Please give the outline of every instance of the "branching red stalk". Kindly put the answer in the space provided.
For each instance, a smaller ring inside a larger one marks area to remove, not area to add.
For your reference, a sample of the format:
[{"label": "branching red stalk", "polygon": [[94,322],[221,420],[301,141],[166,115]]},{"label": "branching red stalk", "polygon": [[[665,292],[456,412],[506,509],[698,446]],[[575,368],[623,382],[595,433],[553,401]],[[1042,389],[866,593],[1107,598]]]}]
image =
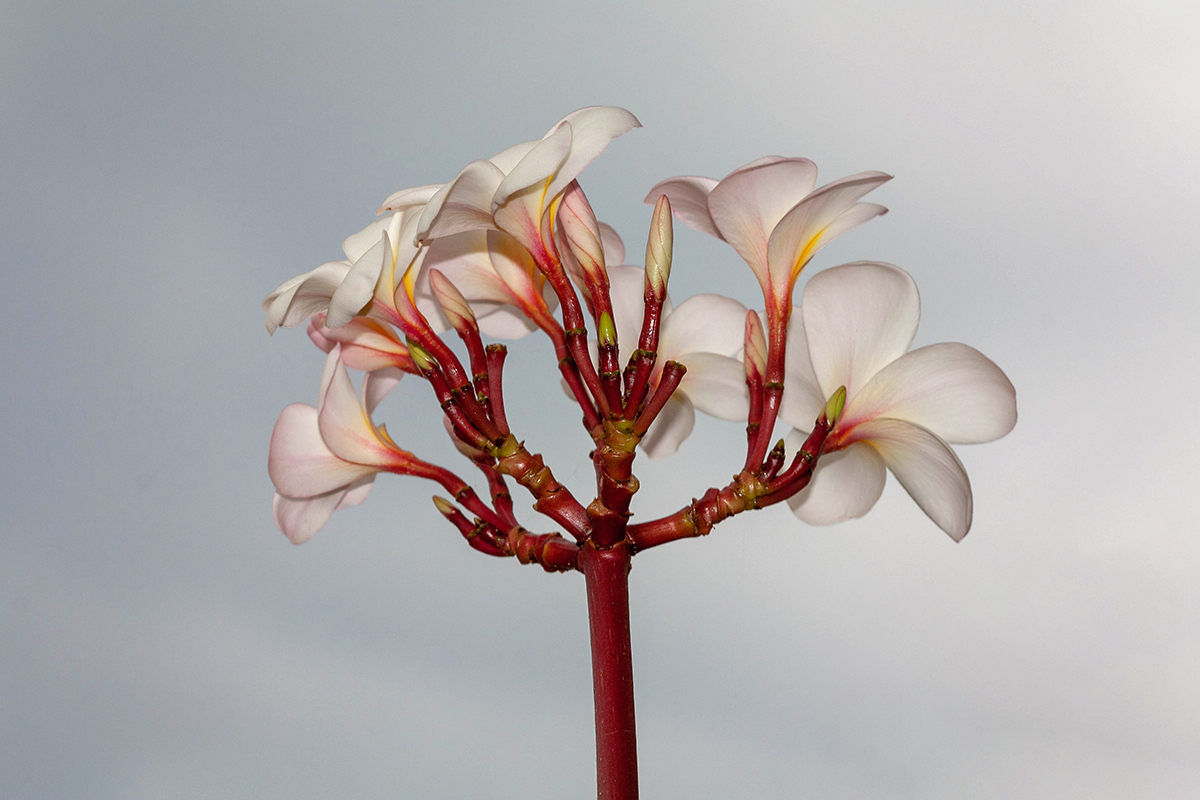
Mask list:
[{"label": "branching red stalk", "polygon": [[640,437],[644,435],[667,401],[678,386],[686,371],[686,367],[678,362],[668,361],[664,366],[658,387],[644,410],[637,418],[633,432],[636,436]]},{"label": "branching red stalk", "polygon": [[506,347],[501,344],[490,344],[485,349],[486,366],[488,377],[489,401],[493,419],[499,432],[506,436],[511,432],[506,417],[503,398],[503,366],[507,353]]}]

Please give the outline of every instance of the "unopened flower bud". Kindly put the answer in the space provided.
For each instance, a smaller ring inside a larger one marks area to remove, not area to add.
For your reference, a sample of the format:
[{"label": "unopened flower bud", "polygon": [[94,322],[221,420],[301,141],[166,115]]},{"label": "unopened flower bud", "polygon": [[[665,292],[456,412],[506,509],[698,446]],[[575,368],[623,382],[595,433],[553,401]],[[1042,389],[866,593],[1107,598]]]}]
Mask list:
[{"label": "unopened flower bud", "polygon": [[437,365],[431,354],[410,338],[406,338],[406,342],[407,348],[412,359],[417,368],[423,372],[430,372],[435,370]]},{"label": "unopened flower bud", "polygon": [[836,424],[843,412],[846,398],[846,390],[845,386],[841,386],[833,395],[827,403],[824,410],[824,414],[828,421],[831,427]]},{"label": "unopened flower bud", "polygon": [[470,306],[464,297],[443,273],[436,269],[430,269],[429,274],[430,286],[436,299],[447,319],[454,328],[461,333],[477,329],[477,324],[475,316]]},{"label": "unopened flower bud", "polygon": [[766,373],[767,363],[767,348],[762,323],[757,311],[751,310],[747,313],[745,328],[744,360],[747,377],[756,377],[761,380]]},{"label": "unopened flower bud", "polygon": [[617,346],[617,333],[613,319],[610,313],[604,311],[599,318],[597,329],[598,342],[601,347],[610,346],[614,347]]},{"label": "unopened flower bud", "polygon": [[557,221],[568,249],[589,281],[602,285],[608,284],[600,230],[593,211],[578,183],[573,181],[564,193],[557,212]]},{"label": "unopened flower bud", "polygon": [[433,501],[438,511],[445,516],[450,517],[457,513],[456,507],[448,500],[439,496],[433,496]]},{"label": "unopened flower bud", "polygon": [[647,291],[658,300],[664,299],[671,266],[673,246],[673,231],[671,207],[665,194],[657,198],[649,234],[646,252],[645,278]]}]

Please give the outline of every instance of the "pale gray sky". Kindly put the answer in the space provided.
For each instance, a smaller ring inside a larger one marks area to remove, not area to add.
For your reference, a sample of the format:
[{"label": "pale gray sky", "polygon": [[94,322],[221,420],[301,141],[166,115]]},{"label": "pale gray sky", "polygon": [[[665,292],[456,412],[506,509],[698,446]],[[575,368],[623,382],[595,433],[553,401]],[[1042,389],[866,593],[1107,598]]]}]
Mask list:
[{"label": "pale gray sky", "polygon": [[[649,798],[1185,798],[1200,784],[1200,549],[1194,507],[1200,464],[1199,370],[1200,230],[1200,14],[1191,3],[645,3],[607,8],[542,4],[9,2],[0,13],[0,254],[7,282],[0,438],[0,796],[16,798],[585,798],[593,796],[592,718],[583,581],[474,554],[431,507],[432,485],[382,477],[365,506],[339,513],[311,543],[294,549],[272,525],[266,444],[277,413],[290,401],[314,402],[323,359],[299,330],[266,335],[257,303],[280,282],[331,258],[392,190],[450,179],[464,163],[536,136],[579,105],[629,107],[646,126],[617,141],[582,177],[594,207],[640,252],[650,211],[640,199],[660,178],[686,173],[718,176],[766,153],[812,157],[826,179],[873,168],[897,175],[876,197],[893,211],[823,250],[811,270],[861,258],[894,262],[914,274],[924,304],[917,344],[964,340],[1000,363],[1017,387],[1021,421],[1000,443],[958,449],[975,485],[975,528],[954,546],[893,482],[867,518],[831,529],[808,529],[780,508],[725,522],[709,538],[643,554],[634,564],[632,606],[643,795]],[[586,440],[565,400],[544,415],[533,406],[540,391],[559,401],[547,342],[533,337],[512,347],[511,414],[564,481],[587,488]],[[740,427],[704,419],[674,459],[640,465],[639,517],[670,511],[739,468]],[[757,304],[754,279],[729,247],[681,229],[671,285],[675,301],[708,290]],[[379,416],[408,448],[451,461],[427,388],[410,381],[383,404]]]}]

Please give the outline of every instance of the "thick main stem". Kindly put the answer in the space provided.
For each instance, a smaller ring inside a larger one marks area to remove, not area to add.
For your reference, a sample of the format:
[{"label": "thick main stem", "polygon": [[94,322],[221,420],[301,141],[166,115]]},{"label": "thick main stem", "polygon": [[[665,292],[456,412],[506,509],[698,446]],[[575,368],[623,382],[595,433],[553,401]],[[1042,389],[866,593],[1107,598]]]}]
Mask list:
[{"label": "thick main stem", "polygon": [[629,616],[628,578],[632,554],[625,544],[599,551],[589,543],[579,553],[579,567],[585,575],[591,638],[596,734],[598,800],[638,800],[638,790],[633,678]]}]

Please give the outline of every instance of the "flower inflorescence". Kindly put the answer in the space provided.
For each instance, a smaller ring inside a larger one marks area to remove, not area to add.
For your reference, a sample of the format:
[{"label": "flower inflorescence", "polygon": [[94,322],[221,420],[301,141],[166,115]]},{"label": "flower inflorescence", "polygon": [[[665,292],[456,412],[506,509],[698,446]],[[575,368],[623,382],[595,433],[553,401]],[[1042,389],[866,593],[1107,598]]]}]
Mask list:
[{"label": "flower inflorescence", "polygon": [[[572,112],[543,137],[469,164],[451,182],[399,191],[384,201],[377,220],[342,243],[346,257],[287,281],[263,301],[268,331],[306,323],[312,341],[328,354],[315,407],[295,403],[283,410],[272,436],[269,462],[276,523],[297,545],[311,538],[337,509],[363,502],[378,472],[412,475],[439,482],[451,498],[434,498],[439,511],[478,551],[558,570],[579,569],[580,550],[639,549],[709,532],[722,518],[787,500],[799,518],[822,525],[862,515],[875,505],[889,469],[931,519],[957,540],[972,522],[971,490],[965,471],[947,443],[983,442],[1004,436],[1016,422],[1015,391],[999,367],[965,344],[941,344],[908,352],[920,314],[916,287],[909,274],[889,264],[862,262],[826,269],[808,283],[799,309],[793,309],[793,290],[805,266],[825,243],[887,210],[860,199],[891,177],[868,171],[816,188],[816,167],[806,159],[770,157],[756,160],[721,179],[678,177],[659,182],[645,198],[654,206],[644,268],[624,264],[624,243],[611,227],[598,222],[577,178],[612,140],[640,125],[631,113],[619,108],[593,107]],[[541,457],[526,450],[505,412],[503,386],[506,347],[487,339],[517,339],[537,329],[549,336],[566,391],[580,409],[592,442],[597,494],[586,505],[556,479]],[[638,449],[651,458],[669,457],[692,431],[696,411],[747,424],[747,454],[732,482],[662,519],[630,525],[630,500],[640,487],[632,469]],[[455,444],[488,484],[486,501],[462,478],[403,449],[373,417],[375,406],[406,372],[429,382]],[[672,217],[729,243],[751,268],[763,291],[764,312],[754,311],[718,294],[698,294],[675,307],[666,292],[673,259]],[[521,484],[559,531],[534,535],[523,527],[514,513],[508,482]],[[452,330],[466,346],[465,365],[442,338]],[[777,418],[795,427],[786,441],[773,439]],[[346,368],[366,373],[357,393]]]}]

